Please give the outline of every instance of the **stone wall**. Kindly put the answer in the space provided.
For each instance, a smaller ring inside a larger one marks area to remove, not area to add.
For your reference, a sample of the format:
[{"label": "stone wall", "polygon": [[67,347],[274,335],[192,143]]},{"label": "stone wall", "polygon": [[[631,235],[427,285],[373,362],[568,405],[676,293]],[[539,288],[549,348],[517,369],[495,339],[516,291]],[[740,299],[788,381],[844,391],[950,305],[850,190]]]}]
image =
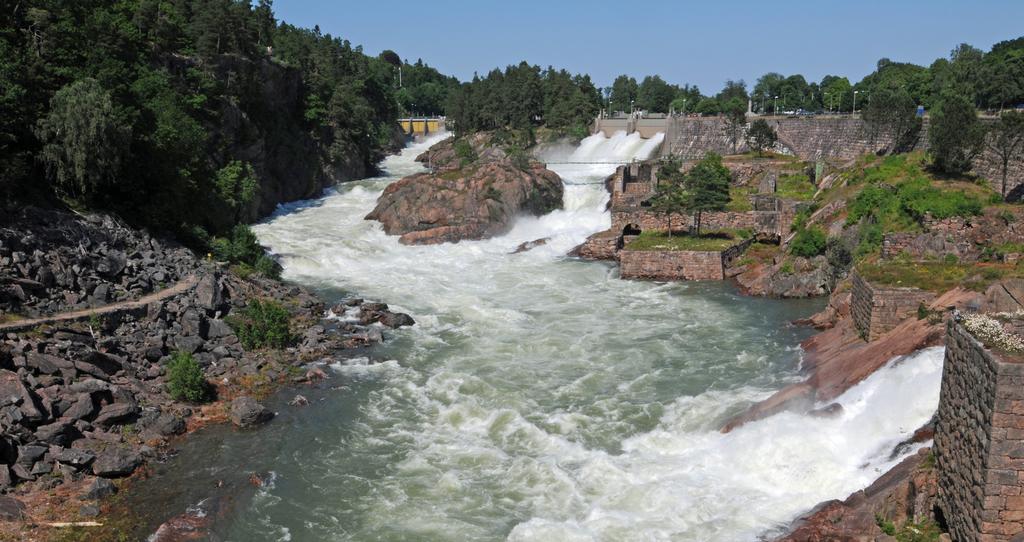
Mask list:
[{"label": "stone wall", "polygon": [[1006,360],[986,349],[952,318],[948,325],[942,383],[937,419],[934,449],[939,482],[938,501],[953,540],[960,542],[986,541],[1005,541],[1024,531],[1024,496],[1021,491],[1024,480],[1024,364]]},{"label": "stone wall", "polygon": [[910,233],[888,233],[884,235],[882,244],[881,255],[883,259],[890,259],[903,255],[918,260],[940,259],[948,255],[955,255],[959,261],[968,262],[978,261],[981,251],[978,245],[963,237],[957,236],[951,236],[940,232]]},{"label": "stone wall", "polygon": [[683,280],[724,280],[726,267],[749,247],[753,240],[748,239],[723,251],[655,251],[622,249],[618,254],[620,265],[620,277],[626,279]]},{"label": "stone wall", "polygon": [[[787,210],[779,211],[765,211],[754,210],[742,212],[706,212],[702,214],[702,231],[737,229],[751,230],[754,234],[774,238],[780,237],[788,233],[795,213]],[[667,231],[670,224],[673,231],[689,231],[693,221],[692,215],[680,213],[667,214],[657,213],[645,207],[612,209],[612,229],[619,232],[629,225],[635,226],[642,231]]]},{"label": "stone wall", "polygon": [[593,260],[617,260],[617,251],[621,248],[622,236],[613,231],[609,230],[608,231],[600,232],[591,236],[581,245],[574,251],[574,255],[584,259]]},{"label": "stone wall", "polygon": [[[890,133],[871,134],[859,117],[838,117],[820,116],[794,118],[765,117],[778,135],[777,151],[794,155],[803,160],[835,159],[846,160],[870,153],[892,152],[895,137]],[[732,153],[732,147],[724,134],[724,119],[719,117],[675,117],[663,121],[665,125],[665,142],[662,147],[662,155],[672,154],[688,159],[698,159],[710,150],[724,155]],[[1002,193],[1002,164],[991,151],[987,150],[975,160],[974,172],[989,180],[993,189]],[[1009,164],[1006,189],[1007,199],[1013,201],[1024,199],[1024,152]],[[926,118],[910,147],[917,150],[927,150],[929,122]],[[749,150],[744,141],[739,143],[736,151],[745,153]],[[982,122],[992,122],[989,118]]]},{"label": "stone wall", "polygon": [[870,342],[897,326],[904,319],[915,314],[921,303],[928,303],[935,298],[934,294],[915,288],[882,287],[868,283],[855,271],[851,273],[852,289],[851,312],[857,330],[864,339]]}]

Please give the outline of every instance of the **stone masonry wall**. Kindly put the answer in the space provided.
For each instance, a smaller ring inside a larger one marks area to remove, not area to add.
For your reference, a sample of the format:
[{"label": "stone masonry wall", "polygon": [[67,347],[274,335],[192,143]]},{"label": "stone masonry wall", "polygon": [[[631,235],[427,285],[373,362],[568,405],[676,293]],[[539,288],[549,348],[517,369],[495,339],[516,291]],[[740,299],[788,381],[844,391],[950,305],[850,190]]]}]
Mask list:
[{"label": "stone masonry wall", "polygon": [[904,255],[916,260],[940,259],[947,255],[955,255],[959,261],[968,262],[977,261],[982,253],[978,245],[962,237],[955,237],[939,232],[929,232],[925,233],[888,233],[884,235],[882,244],[881,255],[883,259],[892,259]]},{"label": "stone masonry wall", "polygon": [[618,253],[620,264],[620,277],[626,279],[685,280],[724,280],[726,267],[749,247],[753,240],[748,239],[723,251],[656,251],[623,249]]},{"label": "stone masonry wall", "polygon": [[1024,531],[1024,426],[1024,364],[1005,360],[985,348],[958,323],[951,320],[948,325],[941,391],[937,419],[934,449],[938,474],[938,501],[953,540],[960,542],[1006,541]]},{"label": "stone masonry wall", "polygon": [[934,294],[915,288],[887,288],[871,285],[855,272],[851,274],[852,286],[851,312],[855,327],[863,338],[870,342],[897,326],[902,320],[914,314],[922,302],[927,303],[934,299]]},{"label": "stone masonry wall", "polygon": [[625,249],[619,252],[620,276],[624,279],[687,280],[724,280],[722,252],[690,251],[654,251]]},{"label": "stone masonry wall", "polygon": [[[702,214],[702,231],[733,229],[748,229],[757,234],[772,236],[780,236],[787,232],[792,219],[791,213],[776,211],[762,211],[728,212],[707,212]],[[635,225],[642,231],[667,231],[670,223],[674,231],[688,231],[693,221],[691,215],[675,213],[668,215],[657,213],[646,208],[639,207],[612,211],[612,229],[620,232],[628,225]]]}]

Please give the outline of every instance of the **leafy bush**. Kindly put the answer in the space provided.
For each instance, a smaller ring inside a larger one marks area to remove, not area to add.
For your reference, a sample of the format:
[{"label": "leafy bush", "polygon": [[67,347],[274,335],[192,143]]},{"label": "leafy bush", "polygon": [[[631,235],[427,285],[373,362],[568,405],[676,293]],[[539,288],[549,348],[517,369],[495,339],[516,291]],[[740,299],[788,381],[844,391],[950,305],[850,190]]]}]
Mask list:
[{"label": "leafy bush", "polygon": [[461,167],[465,167],[475,162],[478,158],[476,153],[472,146],[464,139],[454,142],[454,150],[459,160]]},{"label": "leafy bush", "polygon": [[279,304],[270,300],[254,300],[244,310],[240,318],[232,318],[232,323],[239,338],[246,349],[254,349],[267,347],[277,349],[284,348],[291,344],[294,338],[290,331],[290,313]]},{"label": "leafy bush", "polygon": [[853,256],[847,246],[841,239],[835,238],[831,238],[827,240],[825,252],[828,263],[833,270],[838,273],[844,273],[849,269],[853,262]]},{"label": "leafy bush", "polygon": [[791,253],[797,256],[808,258],[814,257],[822,254],[825,250],[827,241],[827,237],[824,231],[816,227],[801,229],[790,243],[790,249]]},{"label": "leafy bush", "polygon": [[210,395],[210,389],[201,368],[190,353],[178,351],[174,353],[170,362],[167,367],[168,371],[167,388],[172,398],[192,402],[202,402],[208,399]]},{"label": "leafy bush", "polygon": [[881,225],[877,223],[872,222],[863,224],[860,228],[858,244],[854,252],[855,257],[859,258],[872,253],[878,252],[882,246],[883,238],[883,229]]},{"label": "leafy bush", "polygon": [[917,220],[921,220],[927,213],[937,220],[957,216],[963,217],[980,215],[984,203],[978,198],[960,191],[941,190],[932,186],[925,179],[916,179],[899,185],[898,196],[902,210]]},{"label": "leafy bush", "polygon": [[246,275],[254,271],[270,278],[279,279],[281,270],[277,262],[268,256],[259,244],[256,236],[247,225],[239,224],[232,229],[228,237],[214,238],[210,245],[215,256],[220,260],[240,265],[242,274]]}]

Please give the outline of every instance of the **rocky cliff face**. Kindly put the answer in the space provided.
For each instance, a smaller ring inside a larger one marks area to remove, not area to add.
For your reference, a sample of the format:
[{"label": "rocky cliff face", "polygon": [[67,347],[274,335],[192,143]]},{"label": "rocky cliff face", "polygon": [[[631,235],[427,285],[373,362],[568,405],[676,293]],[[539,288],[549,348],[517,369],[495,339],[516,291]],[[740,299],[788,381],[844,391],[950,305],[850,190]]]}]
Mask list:
[{"label": "rocky cliff face", "polygon": [[520,213],[541,215],[560,207],[562,203],[563,189],[560,177],[540,164],[532,162],[528,168],[521,169],[507,159],[480,163],[465,168],[435,173],[422,173],[407,177],[390,185],[379,199],[376,207],[365,219],[380,221],[388,234],[401,236],[400,241],[405,244],[432,244],[470,239],[482,239],[503,233],[509,229],[515,216]]},{"label": "rocky cliff face", "polygon": [[[279,203],[315,197],[325,188],[336,183],[364,178],[374,172],[378,156],[370,156],[355,146],[333,140],[331,133],[313,133],[304,117],[305,104],[303,83],[300,71],[265,59],[255,63],[242,57],[223,55],[213,68],[219,81],[240,80],[238,84],[249,86],[250,98],[244,103],[225,100],[213,105],[219,114],[206,127],[212,136],[208,146],[211,151],[210,160],[219,167],[225,165],[229,157],[252,164],[261,183],[256,201],[239,217],[242,222],[252,222],[271,213]],[[404,137],[396,123],[392,134],[390,150],[395,151],[404,146]],[[178,69],[188,69],[195,60],[175,58]],[[332,154],[331,145],[337,146]]]}]

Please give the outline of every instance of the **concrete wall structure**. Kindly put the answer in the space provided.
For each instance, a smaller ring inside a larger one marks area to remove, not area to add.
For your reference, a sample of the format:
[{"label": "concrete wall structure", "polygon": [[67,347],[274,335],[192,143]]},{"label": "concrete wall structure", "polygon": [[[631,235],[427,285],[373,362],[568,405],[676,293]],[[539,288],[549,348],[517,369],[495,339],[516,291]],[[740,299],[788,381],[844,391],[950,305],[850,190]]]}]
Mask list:
[{"label": "concrete wall structure", "polygon": [[1007,541],[1024,531],[1024,387],[1024,364],[989,351],[958,323],[951,319],[948,325],[943,373],[933,450],[938,474],[938,502],[953,540],[960,542],[984,542]]},{"label": "concrete wall structure", "polygon": [[927,304],[936,298],[934,294],[917,288],[906,288],[884,287],[870,284],[855,271],[851,275],[852,287],[851,312],[855,327],[863,338],[870,342],[897,326],[904,319],[916,313],[922,303]]}]

